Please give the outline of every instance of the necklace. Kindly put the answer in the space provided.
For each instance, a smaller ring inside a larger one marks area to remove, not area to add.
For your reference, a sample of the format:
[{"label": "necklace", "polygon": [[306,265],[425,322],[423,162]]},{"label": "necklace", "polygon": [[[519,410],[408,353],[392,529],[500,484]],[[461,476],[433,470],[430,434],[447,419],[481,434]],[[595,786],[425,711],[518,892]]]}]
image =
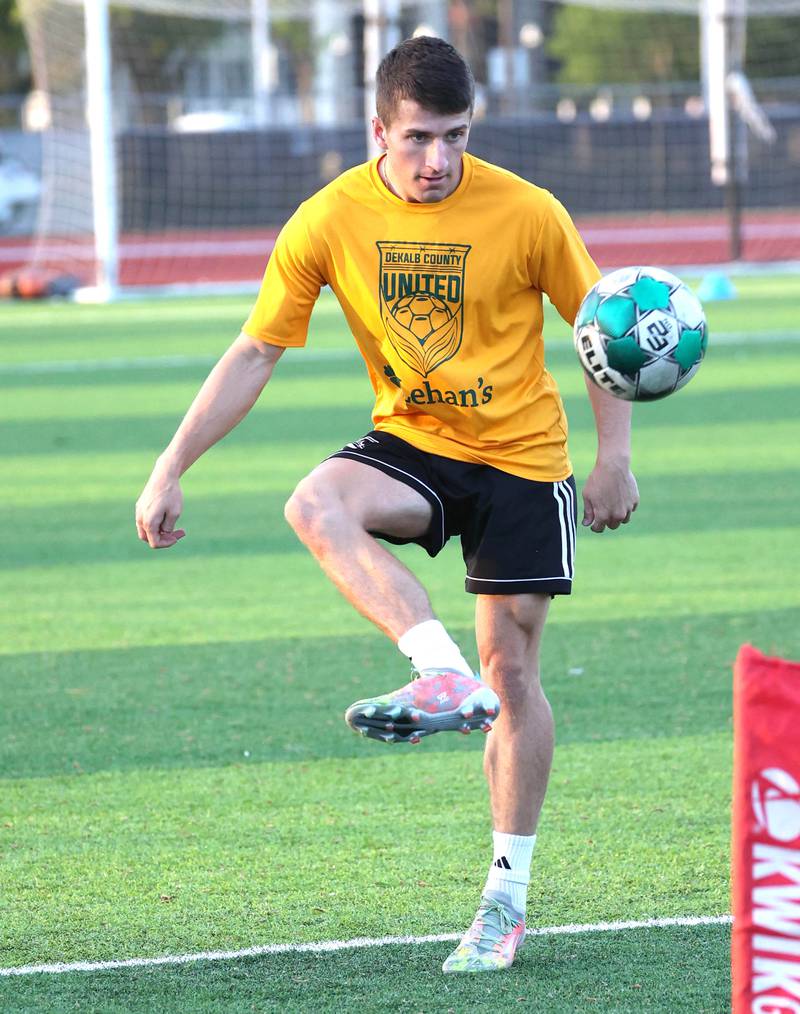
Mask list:
[{"label": "necklace", "polygon": [[386,167],[386,155],[378,163],[379,174],[387,188],[393,195],[398,196],[397,192],[389,180],[388,171]]}]

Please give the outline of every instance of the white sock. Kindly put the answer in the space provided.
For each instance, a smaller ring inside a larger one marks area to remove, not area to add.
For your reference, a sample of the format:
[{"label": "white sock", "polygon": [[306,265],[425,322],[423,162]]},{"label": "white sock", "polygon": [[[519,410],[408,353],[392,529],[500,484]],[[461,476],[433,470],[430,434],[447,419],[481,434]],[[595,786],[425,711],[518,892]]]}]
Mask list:
[{"label": "white sock", "polygon": [[399,650],[410,659],[414,668],[421,672],[429,668],[452,669],[471,676],[474,672],[439,620],[431,619],[416,625],[403,634],[397,643]]},{"label": "white sock", "polygon": [[525,914],[532,855],[537,835],[527,836],[520,836],[493,831],[494,854],[484,890],[501,892],[510,896],[513,908],[520,913]]}]

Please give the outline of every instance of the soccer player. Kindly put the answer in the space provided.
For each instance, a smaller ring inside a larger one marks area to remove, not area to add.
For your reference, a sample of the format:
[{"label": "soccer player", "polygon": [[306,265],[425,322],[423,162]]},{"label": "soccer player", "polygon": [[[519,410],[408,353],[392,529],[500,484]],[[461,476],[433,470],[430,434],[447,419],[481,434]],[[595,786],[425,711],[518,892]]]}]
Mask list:
[{"label": "soccer player", "polygon": [[[448,973],[508,968],[524,935],[526,897],[538,815],[544,798],[553,750],[553,719],[539,679],[539,644],[551,597],[571,591],[576,535],[576,490],[566,449],[566,421],[557,389],[543,363],[542,294],[571,322],[598,272],[566,211],[550,193],[466,153],[475,91],[469,67],[452,46],[434,37],[406,40],[384,58],[378,72],[374,134],[380,156],[343,174],[302,204],[283,229],[269,261],[260,293],[242,332],[212,371],[155,468],[136,506],[137,534],[153,548],[172,547],[185,533],[174,526],[183,506],[179,477],[197,458],[241,420],[259,396],[285,348],[304,346],[312,308],[324,284],[335,292],[365,363],[375,396],[372,431],[333,453],[301,481],[285,506],[287,521],[350,603],[395,642],[412,664],[413,679],[400,689],[351,705],[345,717],[354,730],[381,741],[414,743],[437,731],[495,730],[486,742],[484,766],[491,797],[494,855],[474,922],[442,968]],[[630,406],[587,382],[598,435],[597,461],[583,488],[583,523],[597,533],[628,522],[639,498],[630,467]],[[476,635],[481,675],[476,674],[433,611],[424,587],[382,543],[417,543],[434,557],[452,535],[460,535],[466,569],[466,590],[476,596]]]}]

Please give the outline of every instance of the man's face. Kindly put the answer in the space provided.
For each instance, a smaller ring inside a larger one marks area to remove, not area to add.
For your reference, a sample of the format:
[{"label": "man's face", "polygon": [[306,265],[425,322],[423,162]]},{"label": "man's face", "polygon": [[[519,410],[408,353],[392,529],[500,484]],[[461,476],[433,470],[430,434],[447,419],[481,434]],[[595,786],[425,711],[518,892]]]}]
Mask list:
[{"label": "man's face", "polygon": [[460,182],[462,170],[462,156],[466,147],[470,123],[469,111],[453,115],[444,115],[427,110],[413,100],[403,99],[399,103],[389,128],[377,117],[373,119],[373,129],[376,142],[387,154],[382,166],[388,186],[404,201],[419,203],[434,203],[442,200],[451,194]]}]

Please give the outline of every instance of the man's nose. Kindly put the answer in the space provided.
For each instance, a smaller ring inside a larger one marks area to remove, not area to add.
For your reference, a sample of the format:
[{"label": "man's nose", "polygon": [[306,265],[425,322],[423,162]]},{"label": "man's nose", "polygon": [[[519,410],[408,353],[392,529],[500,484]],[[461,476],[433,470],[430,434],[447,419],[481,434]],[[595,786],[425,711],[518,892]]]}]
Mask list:
[{"label": "man's nose", "polygon": [[426,166],[438,173],[444,171],[447,165],[446,148],[444,141],[441,139],[433,139],[428,146],[426,152]]}]

